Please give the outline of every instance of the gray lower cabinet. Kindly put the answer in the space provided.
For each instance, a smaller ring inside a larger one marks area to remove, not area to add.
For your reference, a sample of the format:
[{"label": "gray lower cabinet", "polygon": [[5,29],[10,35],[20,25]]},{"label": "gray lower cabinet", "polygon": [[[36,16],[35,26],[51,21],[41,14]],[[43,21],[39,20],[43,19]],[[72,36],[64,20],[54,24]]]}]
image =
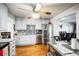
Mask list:
[{"label": "gray lower cabinet", "polygon": [[36,44],[42,44],[42,35],[41,34],[37,34],[36,39]]}]

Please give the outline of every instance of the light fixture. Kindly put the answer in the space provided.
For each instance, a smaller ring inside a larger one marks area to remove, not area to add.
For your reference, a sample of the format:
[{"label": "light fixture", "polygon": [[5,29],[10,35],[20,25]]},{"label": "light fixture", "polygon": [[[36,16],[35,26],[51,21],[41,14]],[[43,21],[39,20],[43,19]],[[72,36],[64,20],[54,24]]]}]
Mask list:
[{"label": "light fixture", "polygon": [[33,11],[37,13],[40,11],[41,7],[42,7],[40,3],[36,3],[34,6]]},{"label": "light fixture", "polygon": [[34,4],[33,8],[33,12],[32,17],[33,19],[37,19],[40,18],[39,12],[41,8],[41,4],[39,3],[35,3],[37,4]]},{"label": "light fixture", "polygon": [[33,13],[32,16],[33,19],[37,19],[41,17],[40,16],[39,13]]}]

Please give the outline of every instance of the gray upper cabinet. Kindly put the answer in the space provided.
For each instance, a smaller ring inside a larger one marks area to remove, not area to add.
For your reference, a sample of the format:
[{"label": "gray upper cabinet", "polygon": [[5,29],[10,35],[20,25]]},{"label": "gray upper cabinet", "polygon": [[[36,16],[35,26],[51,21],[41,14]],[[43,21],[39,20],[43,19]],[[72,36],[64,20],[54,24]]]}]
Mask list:
[{"label": "gray upper cabinet", "polygon": [[8,10],[6,6],[2,4],[0,4],[0,31],[8,31]]},{"label": "gray upper cabinet", "polygon": [[26,30],[26,23],[25,19],[18,17],[17,17],[15,21],[15,30]]}]

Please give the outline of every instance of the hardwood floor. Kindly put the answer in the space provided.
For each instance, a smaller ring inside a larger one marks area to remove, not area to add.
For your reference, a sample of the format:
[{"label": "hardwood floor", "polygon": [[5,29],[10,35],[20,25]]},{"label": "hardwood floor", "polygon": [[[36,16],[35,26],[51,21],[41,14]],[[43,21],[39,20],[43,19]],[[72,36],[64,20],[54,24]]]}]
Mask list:
[{"label": "hardwood floor", "polygon": [[46,56],[48,51],[48,50],[47,46],[46,46],[42,44],[36,44],[38,45],[26,46],[17,46],[16,49],[16,56]]}]

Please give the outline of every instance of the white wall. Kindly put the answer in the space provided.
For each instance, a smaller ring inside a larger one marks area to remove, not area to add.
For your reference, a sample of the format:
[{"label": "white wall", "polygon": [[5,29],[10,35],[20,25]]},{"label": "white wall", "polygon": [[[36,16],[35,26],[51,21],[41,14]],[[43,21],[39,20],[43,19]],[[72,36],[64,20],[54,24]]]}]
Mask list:
[{"label": "white wall", "polygon": [[[13,26],[15,18],[8,10],[7,6],[3,5],[5,4],[0,4],[0,30],[6,32],[11,32],[11,37],[13,40]],[[2,29],[1,30],[1,28],[2,28]]]},{"label": "white wall", "polygon": [[8,31],[7,24],[8,26],[8,9],[4,4],[0,3],[0,31]]},{"label": "white wall", "polygon": [[48,24],[48,21],[50,20],[38,19],[26,19],[26,24],[31,24],[36,25],[36,29],[42,29],[41,24]]},{"label": "white wall", "polygon": [[8,11],[8,16],[12,19],[13,23],[14,25],[15,23],[15,16],[9,12]]},{"label": "white wall", "polygon": [[[27,25],[36,25],[36,29],[41,29],[41,24],[48,24],[48,21],[50,20],[38,19],[29,19],[17,17],[16,20],[21,20],[26,22],[23,23],[27,23],[23,25],[29,24]],[[20,23],[19,26],[22,25],[22,23]],[[17,28],[18,24],[18,22],[16,26]],[[15,23],[16,23],[16,22],[15,21]],[[22,27],[23,26],[21,26],[21,27]]]},{"label": "white wall", "polygon": [[40,19],[26,19],[26,24],[36,24],[34,25],[39,24],[48,24],[48,20]]},{"label": "white wall", "polygon": [[[54,17],[51,19],[51,22],[52,22],[54,29],[53,33],[54,32],[54,35],[57,35],[58,36],[59,34],[58,32],[59,32],[60,29],[60,26],[59,26],[62,23],[58,22],[58,21],[60,18],[63,18],[63,17],[76,13],[77,7],[79,6],[79,4],[78,4],[68,9],[69,9],[57,15],[57,16]],[[67,32],[72,32],[73,25],[67,24],[64,23],[64,27],[63,27],[64,29],[63,30],[66,30]],[[77,31],[78,33],[79,31]],[[79,35],[77,37],[79,37]],[[76,29],[79,30],[79,29]],[[78,22],[79,23],[79,21]],[[78,26],[77,27],[78,28]],[[78,16],[79,17],[79,16]],[[79,19],[79,18],[78,19]]]},{"label": "white wall", "polygon": [[[68,33],[72,33],[73,31],[73,27],[74,29],[73,24],[60,22],[58,21],[54,21],[53,24],[53,32],[54,36],[59,36],[59,32],[62,31],[66,31]],[[62,25],[62,28],[59,26]]]},{"label": "white wall", "polygon": [[77,31],[76,30],[77,34],[77,39],[79,39],[79,4],[76,9],[76,29]]},{"label": "white wall", "polygon": [[13,16],[9,11],[8,14],[8,20],[9,20],[8,24],[9,22],[8,26],[9,30],[11,33],[11,39],[13,39],[14,32],[14,28],[13,24],[15,24],[15,16]]}]

